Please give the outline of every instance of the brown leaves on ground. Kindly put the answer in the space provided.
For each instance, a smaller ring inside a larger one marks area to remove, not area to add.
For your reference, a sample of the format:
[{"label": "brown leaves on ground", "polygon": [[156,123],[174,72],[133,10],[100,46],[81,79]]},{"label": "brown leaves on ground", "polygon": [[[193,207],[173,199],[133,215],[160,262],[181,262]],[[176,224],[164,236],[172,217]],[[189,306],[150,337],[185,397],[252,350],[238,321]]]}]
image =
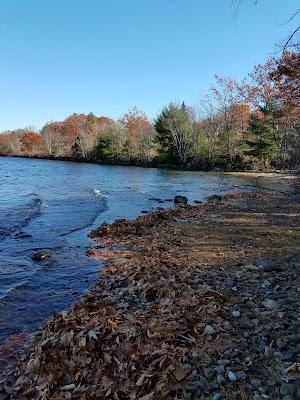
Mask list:
[{"label": "brown leaves on ground", "polygon": [[[6,388],[6,398],[35,399],[112,399],[116,400],[193,399],[208,399],[213,386],[203,375],[204,368],[216,366],[224,353],[238,347],[243,351],[247,348],[247,341],[240,341],[232,313],[232,309],[237,302],[236,293],[228,288],[220,291],[220,283],[213,283],[217,276],[221,285],[231,275],[237,259],[246,261],[255,251],[250,247],[247,252],[240,242],[247,239],[248,231],[242,236],[237,227],[238,238],[231,233],[226,221],[218,227],[223,235],[226,229],[229,236],[222,242],[211,232],[212,220],[215,227],[215,212],[225,212],[230,202],[242,201],[243,195],[226,196],[226,201],[212,201],[203,206],[178,208],[174,210],[159,211],[130,222],[121,220],[111,225],[104,225],[91,234],[96,240],[96,249],[89,249],[89,254],[107,262],[101,273],[100,281],[83,300],[72,308],[57,314],[42,328],[33,351],[19,367],[18,378],[13,388]],[[218,389],[228,400],[235,393],[236,398],[242,398],[243,384],[229,380],[226,385]],[[248,194],[247,201],[260,201],[258,194]],[[252,274],[251,269],[245,269],[245,274]],[[204,246],[203,240],[212,241]]]}]

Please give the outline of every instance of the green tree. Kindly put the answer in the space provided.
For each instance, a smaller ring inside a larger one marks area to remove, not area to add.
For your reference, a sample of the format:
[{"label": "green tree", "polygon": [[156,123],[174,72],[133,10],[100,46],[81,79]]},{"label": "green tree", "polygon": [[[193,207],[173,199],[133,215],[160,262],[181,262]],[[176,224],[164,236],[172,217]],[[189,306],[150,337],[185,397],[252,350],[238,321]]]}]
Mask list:
[{"label": "green tree", "polygon": [[274,116],[275,111],[273,106],[270,102],[264,106],[259,108],[259,113],[251,113],[249,120],[249,125],[246,133],[247,137],[242,144],[242,151],[245,157],[246,161],[249,160],[255,165],[268,167],[270,164],[276,157],[278,150],[278,146],[276,136],[277,128]]},{"label": "green tree", "polygon": [[122,131],[119,126],[115,125],[110,125],[106,129],[98,139],[98,143],[94,151],[94,158],[98,159],[118,161],[122,158],[122,154],[124,150],[124,136]]},{"label": "green tree", "polygon": [[172,103],[167,107],[165,107],[155,121],[155,128],[157,132],[157,140],[160,146],[159,151],[161,158],[165,161],[178,163],[181,165],[186,165],[188,157],[190,153],[194,128],[193,120],[189,111],[183,102],[181,106]]}]

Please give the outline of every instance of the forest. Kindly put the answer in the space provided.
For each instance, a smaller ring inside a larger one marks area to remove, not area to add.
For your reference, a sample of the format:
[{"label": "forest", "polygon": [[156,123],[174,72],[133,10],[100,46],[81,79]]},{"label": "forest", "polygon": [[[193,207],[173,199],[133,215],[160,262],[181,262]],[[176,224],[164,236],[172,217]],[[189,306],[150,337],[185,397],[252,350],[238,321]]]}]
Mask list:
[{"label": "forest", "polygon": [[250,170],[298,169],[300,162],[300,53],[296,51],[286,51],[281,56],[268,59],[264,64],[256,65],[246,78],[239,82],[229,77],[216,75],[215,80],[208,93],[201,96],[198,105],[193,107],[186,104],[172,103],[164,107],[152,122],[142,110],[135,107],[116,120],[103,116],[77,113],[68,117],[63,121],[49,121],[39,131],[33,127],[0,132],[0,155],[74,160],[126,165],[161,166],[207,170],[219,168],[228,170],[235,169]]}]

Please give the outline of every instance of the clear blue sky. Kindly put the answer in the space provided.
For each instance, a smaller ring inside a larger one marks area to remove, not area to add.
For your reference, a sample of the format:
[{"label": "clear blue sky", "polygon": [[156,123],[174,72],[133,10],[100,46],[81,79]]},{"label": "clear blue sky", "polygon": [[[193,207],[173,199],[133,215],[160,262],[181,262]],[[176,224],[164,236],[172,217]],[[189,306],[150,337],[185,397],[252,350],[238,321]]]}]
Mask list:
[{"label": "clear blue sky", "polygon": [[62,119],[74,112],[93,113],[117,118],[135,105],[144,110],[152,119],[162,107],[172,101],[183,101],[192,105],[199,103],[200,96],[211,84],[215,73],[240,78],[246,75],[255,63],[262,62],[274,52],[274,43],[285,37],[293,25],[281,25],[299,5],[299,0],[258,0],[258,5],[254,6],[254,0],[244,0],[236,19],[229,0],[26,0],[0,0],[0,130],[36,125],[39,129],[45,121]]}]

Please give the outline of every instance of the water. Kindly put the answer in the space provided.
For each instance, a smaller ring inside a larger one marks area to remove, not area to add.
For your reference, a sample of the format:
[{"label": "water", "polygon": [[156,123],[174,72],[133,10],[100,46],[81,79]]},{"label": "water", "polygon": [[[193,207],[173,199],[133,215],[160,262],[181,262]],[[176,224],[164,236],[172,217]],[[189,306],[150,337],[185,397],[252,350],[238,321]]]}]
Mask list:
[{"label": "water", "polygon": [[[119,218],[131,219],[141,214],[141,210],[153,210],[159,206],[168,207],[173,206],[171,202],[158,203],[154,198],[171,199],[177,194],[184,194],[191,200],[203,200],[211,194],[222,193],[239,187],[249,189],[249,185],[259,185],[273,187],[281,182],[268,179],[259,180],[252,178],[194,172],[185,172],[129,167],[107,166],[67,162],[0,157],[0,341],[10,335],[35,329],[55,311],[65,308],[81,297],[98,278],[99,262],[86,257],[86,248],[89,244],[88,233],[103,222],[110,222]],[[30,258],[34,252],[41,249],[49,249],[53,257],[42,262],[35,262]]]}]

